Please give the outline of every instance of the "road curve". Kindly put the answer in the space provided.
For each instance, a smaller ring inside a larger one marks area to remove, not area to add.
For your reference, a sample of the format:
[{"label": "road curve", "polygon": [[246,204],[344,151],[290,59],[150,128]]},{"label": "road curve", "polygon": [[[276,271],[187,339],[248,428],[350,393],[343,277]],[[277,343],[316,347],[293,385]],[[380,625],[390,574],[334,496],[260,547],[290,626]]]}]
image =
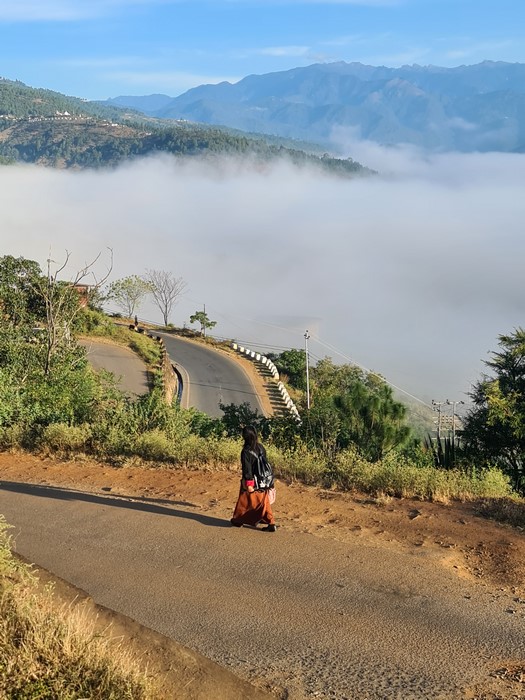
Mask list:
[{"label": "road curve", "polygon": [[105,341],[100,341],[89,338],[79,339],[79,344],[86,349],[88,360],[95,369],[103,369],[113,373],[118,380],[122,390],[129,394],[140,395],[149,392],[148,373],[145,363],[130,349],[121,345]]},{"label": "road curve", "polygon": [[158,333],[163,339],[168,353],[173,363],[187,375],[190,385],[185,388],[184,403],[214,417],[222,417],[223,413],[219,407],[221,403],[227,405],[232,403],[239,405],[245,402],[260,413],[264,412],[255,388],[239,363],[217,350],[203,344],[164,333]]},{"label": "road curve", "polygon": [[433,554],[421,549],[409,552],[363,544],[329,541],[308,534],[278,530],[275,534],[231,527],[228,521],[189,503],[145,498],[125,498],[52,487],[0,482],[0,511],[12,525],[18,553],[88,592],[96,602],[127,615],[230,668],[248,680],[261,679],[288,689],[289,700],[312,698],[362,700],[454,700],[465,697],[462,689],[481,681],[508,659],[523,659],[523,618],[508,613],[513,601],[509,593],[492,591],[479,583],[460,579],[436,564]]}]

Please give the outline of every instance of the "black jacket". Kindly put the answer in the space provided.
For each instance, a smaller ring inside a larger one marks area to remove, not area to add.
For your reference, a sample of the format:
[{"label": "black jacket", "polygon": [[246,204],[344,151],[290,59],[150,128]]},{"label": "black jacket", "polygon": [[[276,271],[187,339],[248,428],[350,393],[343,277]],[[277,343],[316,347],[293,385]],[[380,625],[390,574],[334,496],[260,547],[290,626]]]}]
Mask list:
[{"label": "black jacket", "polygon": [[[241,454],[242,478],[246,481],[250,481],[254,479],[253,472],[254,465],[257,463],[257,458],[253,451],[246,447],[243,447]],[[258,449],[260,454],[266,457],[266,451],[262,444],[258,444],[256,449]]]}]

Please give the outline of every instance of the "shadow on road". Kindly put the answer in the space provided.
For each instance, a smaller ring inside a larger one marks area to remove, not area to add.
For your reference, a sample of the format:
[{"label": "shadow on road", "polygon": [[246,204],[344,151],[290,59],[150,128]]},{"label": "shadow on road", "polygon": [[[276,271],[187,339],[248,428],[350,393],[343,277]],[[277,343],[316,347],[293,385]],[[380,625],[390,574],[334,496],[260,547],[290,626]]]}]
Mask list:
[{"label": "shadow on road", "polygon": [[254,390],[248,390],[240,388],[236,385],[232,384],[226,384],[222,383],[216,384],[209,382],[200,382],[192,381],[191,384],[192,387],[200,387],[206,389],[213,389],[230,391],[234,391],[239,394],[242,394],[248,397],[257,397],[257,392]]},{"label": "shadow on road", "polygon": [[[113,507],[117,507],[157,514],[194,520],[206,526],[231,528],[230,522],[226,520],[155,504],[154,499],[128,496],[103,496],[71,489],[15,482],[0,482],[0,490],[7,491],[39,497],[70,501],[80,501]],[[162,499],[161,502],[176,505],[195,506],[186,502],[175,502]]]}]

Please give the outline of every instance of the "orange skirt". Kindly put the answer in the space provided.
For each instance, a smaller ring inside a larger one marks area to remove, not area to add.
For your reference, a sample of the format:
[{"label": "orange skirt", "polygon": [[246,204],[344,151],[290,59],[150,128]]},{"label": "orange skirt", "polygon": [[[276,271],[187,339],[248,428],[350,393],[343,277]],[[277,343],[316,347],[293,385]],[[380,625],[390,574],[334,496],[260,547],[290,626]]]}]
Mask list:
[{"label": "orange skirt", "polygon": [[232,518],[232,524],[241,525],[249,525],[254,526],[261,522],[270,525],[275,524],[273,513],[269,500],[268,491],[259,491],[249,492],[241,488],[236,506]]}]

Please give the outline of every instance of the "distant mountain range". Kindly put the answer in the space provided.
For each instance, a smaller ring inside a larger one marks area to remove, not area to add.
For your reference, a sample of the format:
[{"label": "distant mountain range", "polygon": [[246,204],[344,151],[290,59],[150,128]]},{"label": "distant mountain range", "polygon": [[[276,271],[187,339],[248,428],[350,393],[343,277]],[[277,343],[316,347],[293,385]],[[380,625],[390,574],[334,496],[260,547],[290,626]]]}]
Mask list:
[{"label": "distant mountain range", "polygon": [[377,67],[345,62],[318,64],[276,73],[248,76],[234,84],[226,82],[196,87],[175,98],[159,94],[139,97],[119,96],[102,104],[131,108],[160,119],[181,119],[230,127],[249,132],[259,132],[318,143],[330,148],[351,138],[367,139],[386,145],[409,143],[433,150],[525,152],[525,64],[486,61],[476,65],[449,68],[413,65],[399,68]]}]

